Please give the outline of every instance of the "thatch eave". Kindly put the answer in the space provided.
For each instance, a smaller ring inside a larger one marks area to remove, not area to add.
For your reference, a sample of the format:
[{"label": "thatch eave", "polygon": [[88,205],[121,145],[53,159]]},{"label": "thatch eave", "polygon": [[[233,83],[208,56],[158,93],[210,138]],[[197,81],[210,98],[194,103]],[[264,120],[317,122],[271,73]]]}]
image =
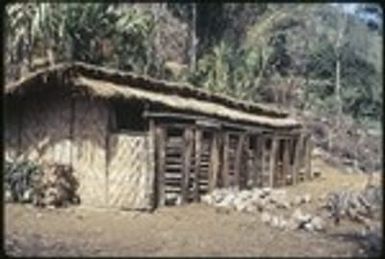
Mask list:
[{"label": "thatch eave", "polygon": [[179,95],[171,94],[156,93],[152,91],[124,86],[105,81],[90,79],[86,77],[78,77],[73,80],[73,83],[78,89],[83,88],[88,94],[102,98],[109,99],[120,98],[128,100],[131,99],[145,100],[154,103],[161,104],[170,108],[186,112],[193,112],[223,119],[235,122],[252,123],[250,124],[265,126],[275,128],[299,128],[301,125],[298,121],[291,118],[273,118],[266,116],[251,114],[229,108],[222,105],[206,101],[201,101],[194,98],[190,98],[180,97]]},{"label": "thatch eave", "polygon": [[218,94],[213,94],[203,90],[194,88],[190,85],[185,85],[139,76],[133,73],[114,70],[77,62],[59,64],[33,73],[22,79],[5,87],[5,94],[9,96],[22,96],[46,87],[62,86],[68,88],[74,86],[72,90],[78,91],[87,90],[93,97],[108,98],[116,98],[118,97],[128,99],[133,98],[144,99],[183,111],[190,111],[230,120],[251,123],[273,127],[294,128],[300,127],[301,123],[297,120],[288,117],[287,113],[267,106],[243,101],[238,101],[230,97]]}]

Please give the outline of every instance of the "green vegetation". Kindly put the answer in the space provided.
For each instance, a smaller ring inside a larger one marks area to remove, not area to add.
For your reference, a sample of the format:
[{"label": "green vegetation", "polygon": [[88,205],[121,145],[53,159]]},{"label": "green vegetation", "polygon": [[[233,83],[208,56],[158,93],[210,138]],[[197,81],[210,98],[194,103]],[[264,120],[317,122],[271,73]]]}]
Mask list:
[{"label": "green vegetation", "polygon": [[[293,112],[309,112],[319,117],[328,117],[330,131],[328,149],[332,150],[334,136],[348,134],[339,132],[344,122],[352,120],[361,127],[378,131],[382,115],[382,8],[377,4],[358,4],[355,14],[342,12],[344,4],[263,4],[251,3],[243,4],[223,3],[210,4],[198,3],[115,4],[89,3],[85,4],[35,3],[15,3],[6,5],[6,41],[5,64],[7,82],[16,79],[39,66],[39,59],[50,64],[77,60],[147,74],[158,78],[189,82],[213,92],[220,92],[239,98],[253,101],[274,103]],[[370,16],[375,18],[363,19]]]}]

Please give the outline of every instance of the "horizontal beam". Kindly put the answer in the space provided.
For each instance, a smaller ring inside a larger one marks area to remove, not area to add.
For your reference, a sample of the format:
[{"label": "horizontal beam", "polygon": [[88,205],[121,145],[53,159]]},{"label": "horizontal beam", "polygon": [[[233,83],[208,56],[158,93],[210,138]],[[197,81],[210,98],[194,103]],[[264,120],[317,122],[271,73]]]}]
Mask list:
[{"label": "horizontal beam", "polygon": [[186,120],[191,120],[196,121],[197,126],[202,126],[213,127],[217,128],[226,127],[238,129],[242,131],[246,131],[252,133],[271,132],[275,132],[283,129],[278,129],[261,126],[249,125],[245,125],[245,123],[235,123],[226,121],[222,119],[212,118],[203,115],[187,114],[183,113],[167,112],[161,112],[145,111],[143,116],[146,118],[170,118]]}]

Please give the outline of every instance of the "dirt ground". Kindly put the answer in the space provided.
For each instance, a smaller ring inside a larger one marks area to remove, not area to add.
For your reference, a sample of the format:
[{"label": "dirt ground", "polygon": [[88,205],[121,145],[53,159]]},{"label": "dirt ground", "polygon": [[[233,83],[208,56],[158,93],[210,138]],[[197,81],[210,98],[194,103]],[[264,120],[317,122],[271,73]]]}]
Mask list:
[{"label": "dirt ground", "polygon": [[[161,208],[152,213],[146,212],[109,210],[74,207],[62,209],[38,209],[29,205],[11,204],[5,204],[5,247],[7,254],[17,256],[251,256],[255,257],[276,256],[284,256],[347,257],[359,255],[361,244],[359,238],[352,233],[360,227],[352,223],[344,222],[338,226],[328,227],[325,232],[317,233],[274,229],[262,223],[259,214],[250,214],[238,212],[223,213],[203,204],[192,204],[179,207],[171,207]],[[323,171],[325,178],[317,179],[307,183],[302,183],[295,187],[286,188],[290,193],[309,193],[314,197],[322,196],[331,190],[346,188],[362,188],[366,180],[365,176],[359,175],[348,175],[338,172],[320,161],[317,166]],[[311,211],[316,209],[317,203],[316,198],[312,205],[305,209]]]}]

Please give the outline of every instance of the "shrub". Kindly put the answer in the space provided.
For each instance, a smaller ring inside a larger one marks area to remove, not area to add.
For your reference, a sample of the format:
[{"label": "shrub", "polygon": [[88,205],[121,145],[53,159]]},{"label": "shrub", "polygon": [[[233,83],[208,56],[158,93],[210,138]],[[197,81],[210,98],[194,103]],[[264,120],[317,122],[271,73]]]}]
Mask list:
[{"label": "shrub", "polygon": [[41,168],[36,164],[31,161],[14,162],[6,161],[5,164],[4,176],[6,197],[7,201],[20,202],[31,202],[34,191],[34,187],[41,172]]}]

